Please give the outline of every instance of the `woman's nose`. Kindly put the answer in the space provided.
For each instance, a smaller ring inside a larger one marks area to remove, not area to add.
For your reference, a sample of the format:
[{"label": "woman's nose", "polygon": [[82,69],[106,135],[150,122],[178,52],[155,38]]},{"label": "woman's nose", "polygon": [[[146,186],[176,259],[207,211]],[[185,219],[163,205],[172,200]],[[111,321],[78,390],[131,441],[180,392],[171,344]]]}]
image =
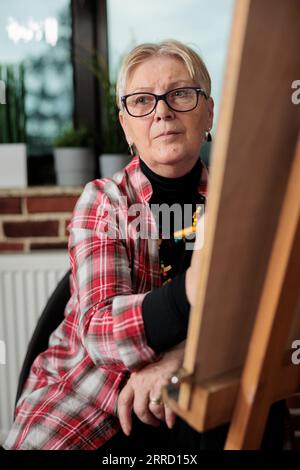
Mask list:
[{"label": "woman's nose", "polygon": [[170,118],[174,117],[174,112],[170,109],[165,101],[161,99],[161,100],[158,101],[157,104],[155,111],[155,118],[159,119],[163,119]]}]

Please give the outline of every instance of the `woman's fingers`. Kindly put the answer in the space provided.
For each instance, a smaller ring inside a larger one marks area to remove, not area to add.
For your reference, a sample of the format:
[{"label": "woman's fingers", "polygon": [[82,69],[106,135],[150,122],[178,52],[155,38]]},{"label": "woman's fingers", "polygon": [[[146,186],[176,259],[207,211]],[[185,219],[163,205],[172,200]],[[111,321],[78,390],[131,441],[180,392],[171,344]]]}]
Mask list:
[{"label": "woman's fingers", "polygon": [[165,421],[165,407],[163,403],[164,402],[158,403],[152,402],[150,398],[149,403],[149,409],[154,416],[159,420],[161,421]]},{"label": "woman's fingers", "polygon": [[149,409],[149,400],[148,395],[142,393],[142,391],[138,394],[134,394],[134,389],[129,380],[123,388],[119,396],[118,403],[118,415],[121,427],[124,433],[129,437],[132,427],[132,409],[138,418],[145,424],[155,426],[159,426],[160,422],[159,419],[160,413],[152,413],[153,409]]},{"label": "woman's fingers", "polygon": [[127,383],[123,388],[119,396],[118,403],[118,413],[122,429],[126,436],[130,434],[132,427],[132,410],[140,420],[147,425],[155,426],[159,426],[161,421],[165,422],[169,428],[173,427],[175,420],[175,415],[161,400],[161,389],[167,382],[167,377],[181,365],[184,351],[184,342],[175,348],[167,351],[157,363],[146,366],[138,372],[133,372],[130,377]]},{"label": "woman's fingers", "polygon": [[166,405],[162,402],[160,404],[149,401],[149,409],[154,416],[161,421],[165,422],[169,429],[173,428],[174,424],[175,424],[176,416],[174,412]]},{"label": "woman's fingers", "polygon": [[118,415],[121,427],[124,433],[129,436],[132,426],[132,410],[134,398],[134,390],[129,382],[123,387],[123,388],[119,395],[118,402]]},{"label": "woman's fingers", "polygon": [[150,409],[149,397],[146,395],[139,394],[135,396],[133,408],[135,413],[140,420],[144,423],[148,425],[155,426],[159,426],[160,422],[155,416],[152,412],[152,408]]},{"label": "woman's fingers", "polygon": [[167,406],[165,404],[165,421],[169,429],[173,428],[175,424],[176,416],[174,412]]}]

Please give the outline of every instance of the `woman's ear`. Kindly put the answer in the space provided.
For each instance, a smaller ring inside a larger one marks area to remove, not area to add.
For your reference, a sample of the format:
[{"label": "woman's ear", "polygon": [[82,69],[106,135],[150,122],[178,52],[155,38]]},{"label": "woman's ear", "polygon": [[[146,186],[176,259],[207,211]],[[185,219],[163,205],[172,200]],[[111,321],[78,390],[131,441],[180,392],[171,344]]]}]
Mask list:
[{"label": "woman's ear", "polygon": [[130,154],[133,156],[137,153],[134,144],[133,140],[130,135],[128,128],[129,127],[122,111],[119,111],[119,120],[123,130],[130,150]]},{"label": "woman's ear", "polygon": [[133,144],[132,139],[131,139],[129,134],[128,127],[126,120],[122,111],[119,111],[119,121],[123,130],[124,133],[129,146]]}]

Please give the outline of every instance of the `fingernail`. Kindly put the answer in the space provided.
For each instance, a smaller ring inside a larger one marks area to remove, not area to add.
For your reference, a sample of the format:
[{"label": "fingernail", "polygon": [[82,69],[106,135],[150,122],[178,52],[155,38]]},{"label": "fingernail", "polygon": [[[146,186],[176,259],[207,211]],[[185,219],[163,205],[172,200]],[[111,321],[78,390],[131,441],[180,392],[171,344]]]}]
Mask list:
[{"label": "fingernail", "polygon": [[171,420],[173,421],[168,421],[167,424],[168,428],[171,429],[173,428],[175,424],[175,420]]},{"label": "fingernail", "polygon": [[123,430],[126,436],[129,436],[131,432],[131,428],[129,427],[127,427]]}]

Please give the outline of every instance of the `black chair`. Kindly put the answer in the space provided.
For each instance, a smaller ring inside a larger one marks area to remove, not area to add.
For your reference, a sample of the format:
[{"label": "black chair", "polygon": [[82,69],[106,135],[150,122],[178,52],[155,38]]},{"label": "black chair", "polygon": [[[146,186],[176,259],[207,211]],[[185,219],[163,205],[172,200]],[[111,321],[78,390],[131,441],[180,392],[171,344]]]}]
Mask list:
[{"label": "black chair", "polygon": [[15,404],[17,404],[22,392],[24,385],[29,374],[30,369],[33,362],[37,356],[48,348],[48,341],[51,334],[63,320],[65,307],[70,297],[70,287],[69,283],[70,271],[68,271],[61,280],[56,287],[48,301],[39,319],[31,338],[19,377],[18,385]]}]

